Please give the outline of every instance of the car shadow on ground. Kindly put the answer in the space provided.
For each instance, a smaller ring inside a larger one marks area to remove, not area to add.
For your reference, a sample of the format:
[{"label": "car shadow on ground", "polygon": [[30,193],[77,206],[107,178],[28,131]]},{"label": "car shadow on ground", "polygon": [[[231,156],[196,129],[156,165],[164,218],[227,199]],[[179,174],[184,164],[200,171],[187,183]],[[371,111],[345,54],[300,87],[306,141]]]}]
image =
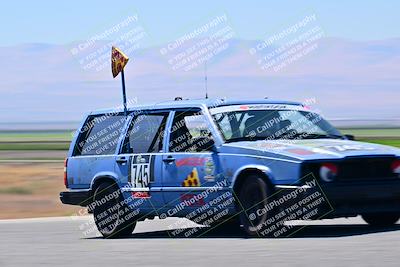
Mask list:
[{"label": "car shadow on ground", "polygon": [[[272,235],[266,236],[250,237],[245,234],[239,229],[226,229],[222,227],[213,228],[213,229],[206,227],[195,227],[176,230],[169,230],[145,232],[134,233],[128,237],[125,238],[130,239],[149,239],[172,238],[261,238],[278,238],[282,239],[287,238],[330,238],[345,237],[361,235],[396,231],[400,231],[400,224],[389,227],[374,227],[364,224],[324,225],[301,225],[293,226],[290,232],[284,233],[276,237]],[[97,239],[102,237],[87,238],[90,239]]]}]

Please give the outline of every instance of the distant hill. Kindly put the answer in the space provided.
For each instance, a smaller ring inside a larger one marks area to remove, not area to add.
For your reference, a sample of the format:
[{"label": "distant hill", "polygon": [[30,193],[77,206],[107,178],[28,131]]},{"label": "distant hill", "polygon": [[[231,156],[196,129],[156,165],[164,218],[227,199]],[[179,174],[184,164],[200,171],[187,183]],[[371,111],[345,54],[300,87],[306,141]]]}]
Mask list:
[{"label": "distant hill", "polygon": [[[266,97],[301,101],[308,98],[315,98],[317,102],[314,107],[320,110],[327,118],[378,119],[394,120],[400,117],[400,77],[400,39],[359,42],[330,38],[320,39],[316,49],[279,71],[262,71],[257,63],[258,57],[250,54],[249,50],[261,41],[229,40],[227,49],[210,60],[207,65],[209,95],[213,97],[238,97],[243,98]],[[64,45],[40,44],[29,44],[7,47],[0,47],[0,108],[0,122],[53,121],[78,121],[89,110],[119,105],[121,97],[120,86],[120,79],[112,79],[109,63],[100,71],[84,70],[78,61],[83,57],[72,55],[71,49],[80,42],[72,44]],[[204,96],[204,70],[202,65],[189,72],[172,70],[167,58],[160,54],[161,46],[137,50],[129,55],[131,59],[126,68],[127,88],[128,98],[137,98],[138,103],[160,101],[178,96],[197,98]],[[105,43],[98,42],[93,45],[92,50],[100,49]],[[200,39],[184,44],[189,47]],[[270,47],[268,51],[273,51],[277,47]]]}]

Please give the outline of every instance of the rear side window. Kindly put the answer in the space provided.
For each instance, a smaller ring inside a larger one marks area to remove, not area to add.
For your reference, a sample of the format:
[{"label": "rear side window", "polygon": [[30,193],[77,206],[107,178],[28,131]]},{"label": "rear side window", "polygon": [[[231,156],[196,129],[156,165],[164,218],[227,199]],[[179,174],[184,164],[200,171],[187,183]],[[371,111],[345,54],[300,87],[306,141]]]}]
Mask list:
[{"label": "rear side window", "polygon": [[151,153],[158,152],[162,150],[163,139],[166,121],[167,121],[168,113],[151,113],[149,114],[143,114],[139,115],[133,119],[128,131],[124,144],[123,148],[122,153]]},{"label": "rear side window", "polygon": [[87,120],[79,135],[78,140],[75,146],[74,156],[83,155],[108,155],[114,153],[118,144],[118,141],[122,131],[125,123],[126,117],[122,115],[117,115],[103,114],[105,115],[90,116]]}]

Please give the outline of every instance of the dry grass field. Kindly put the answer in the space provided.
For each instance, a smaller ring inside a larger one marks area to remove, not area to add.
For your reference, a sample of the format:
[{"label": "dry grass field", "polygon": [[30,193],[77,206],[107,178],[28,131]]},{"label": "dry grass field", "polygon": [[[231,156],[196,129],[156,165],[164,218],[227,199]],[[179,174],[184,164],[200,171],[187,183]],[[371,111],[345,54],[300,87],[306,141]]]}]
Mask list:
[{"label": "dry grass field", "polygon": [[59,197],[59,192],[65,190],[63,182],[63,163],[0,163],[0,219],[24,218],[35,217],[61,216],[72,215],[78,211],[79,207],[61,204]]}]

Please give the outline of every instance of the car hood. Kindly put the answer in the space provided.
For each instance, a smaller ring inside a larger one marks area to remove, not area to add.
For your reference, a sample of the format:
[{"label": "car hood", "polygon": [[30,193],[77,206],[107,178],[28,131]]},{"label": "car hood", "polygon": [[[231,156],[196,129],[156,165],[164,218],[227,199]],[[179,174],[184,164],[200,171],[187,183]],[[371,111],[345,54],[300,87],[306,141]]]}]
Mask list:
[{"label": "car hood", "polygon": [[308,139],[304,140],[278,140],[244,141],[227,143],[222,146],[221,152],[257,155],[262,156],[270,156],[280,158],[306,160],[331,159],[337,159],[356,156],[381,156],[385,155],[400,156],[400,149],[388,146],[368,143],[348,140],[334,139]]}]

